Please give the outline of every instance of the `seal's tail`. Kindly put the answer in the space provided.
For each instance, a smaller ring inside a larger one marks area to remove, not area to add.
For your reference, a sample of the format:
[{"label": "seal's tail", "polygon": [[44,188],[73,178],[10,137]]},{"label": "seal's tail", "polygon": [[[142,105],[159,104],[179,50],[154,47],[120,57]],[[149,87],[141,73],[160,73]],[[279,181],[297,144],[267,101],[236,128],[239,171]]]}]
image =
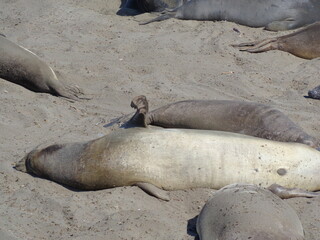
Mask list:
[{"label": "seal's tail", "polygon": [[163,11],[160,16],[159,16],[155,18],[144,22],[140,22],[139,25],[145,25],[153,22],[157,22],[162,21],[175,17],[176,13],[176,9],[168,10],[170,9]]},{"label": "seal's tail", "polygon": [[135,114],[129,121],[131,123],[140,126],[147,127],[146,116],[148,112],[148,102],[145,96],[141,95],[141,96],[134,97],[131,103],[131,107],[137,110]]}]

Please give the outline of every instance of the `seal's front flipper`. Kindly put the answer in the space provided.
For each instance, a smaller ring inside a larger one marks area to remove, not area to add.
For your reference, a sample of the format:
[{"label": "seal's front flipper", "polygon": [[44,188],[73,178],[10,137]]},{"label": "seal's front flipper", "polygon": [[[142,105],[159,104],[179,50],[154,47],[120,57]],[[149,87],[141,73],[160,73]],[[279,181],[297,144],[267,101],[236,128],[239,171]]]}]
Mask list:
[{"label": "seal's front flipper", "polygon": [[158,22],[166,20],[172,18],[174,18],[176,14],[176,11],[172,10],[166,10],[160,14],[163,14],[155,18],[144,22],[140,22],[139,25],[144,25],[154,22]]},{"label": "seal's front flipper", "polygon": [[137,186],[150,195],[154,196],[155,197],[169,202],[170,198],[167,192],[157,187],[152,184],[143,182],[140,182],[135,184]]},{"label": "seal's front flipper", "polygon": [[297,27],[297,22],[292,18],[288,18],[281,21],[275,21],[268,24],[265,28],[266,30],[273,31],[284,31],[293,29]]},{"label": "seal's front flipper", "polygon": [[278,196],[283,199],[287,199],[297,197],[306,197],[310,198],[320,196],[320,193],[306,191],[301,189],[295,188],[286,188],[277,184],[272,184],[272,185],[267,188],[270,190],[270,191]]},{"label": "seal's front flipper", "polygon": [[141,95],[133,98],[133,99],[131,102],[131,107],[135,109],[136,109],[136,113],[134,115],[129,121],[128,123],[129,123],[136,126],[147,127],[146,118],[147,118],[148,108],[148,102],[145,96]]}]

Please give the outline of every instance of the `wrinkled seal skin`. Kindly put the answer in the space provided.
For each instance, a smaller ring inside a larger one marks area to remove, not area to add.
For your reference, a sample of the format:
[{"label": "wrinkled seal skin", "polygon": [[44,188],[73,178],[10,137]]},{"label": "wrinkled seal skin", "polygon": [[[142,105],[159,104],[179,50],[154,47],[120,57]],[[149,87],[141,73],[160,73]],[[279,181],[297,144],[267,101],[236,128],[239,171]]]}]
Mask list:
[{"label": "wrinkled seal skin", "polygon": [[278,110],[266,105],[250,102],[226,100],[192,100],[177,102],[161,107],[152,111],[148,112],[148,102],[145,96],[137,96],[131,101],[131,106],[137,109],[136,113],[130,121],[141,126],[154,125],[167,128],[181,128],[200,129],[224,131],[233,132],[272,140],[286,142],[297,142],[305,144],[315,148],[319,147],[319,141],[315,138],[306,133],[303,129],[290,120],[288,117]]},{"label": "wrinkled seal skin", "polygon": [[210,240],[215,239],[224,240],[239,239],[262,240],[304,240],[304,234],[303,227],[299,218],[291,206],[268,190],[254,185],[242,184],[233,184],[223,188],[216,192],[207,202],[199,214],[197,221],[197,230],[200,240]]},{"label": "wrinkled seal skin", "polygon": [[163,15],[146,23],[149,23],[155,21],[161,21],[173,17],[180,19],[195,20],[225,20],[252,27],[264,27],[269,30],[276,31],[294,29],[320,20],[320,2],[317,0],[255,0],[190,0],[185,2],[182,6],[170,11],[165,12]]},{"label": "wrinkled seal skin", "polygon": [[283,51],[288,52],[298,57],[308,59],[312,59],[320,57],[320,22],[317,22],[306,27],[300,30],[290,34],[279,37],[271,38],[260,41],[239,44],[232,46],[237,47],[242,51],[245,51],[253,53],[257,53],[264,52],[271,50],[279,50]]},{"label": "wrinkled seal skin", "polygon": [[79,99],[77,95],[81,92],[75,87],[66,86],[66,85],[59,81],[54,71],[43,61],[32,52],[12,42],[0,35],[0,78],[1,78],[22,86],[32,91],[37,92],[49,93],[56,96],[59,96],[75,100]]},{"label": "wrinkled seal skin", "polygon": [[[288,188],[299,188],[309,191],[320,190],[319,174],[320,170],[320,152],[306,145],[295,143],[284,143],[228,132],[185,129],[137,128],[120,129],[98,139],[82,143],[74,143],[55,145],[42,149],[34,149],[16,165],[16,169],[71,187],[84,190],[95,190],[115,187],[137,185],[144,183],[150,184],[156,189],[172,190],[196,188],[206,188],[219,189],[232,183],[251,183],[266,187],[275,183]],[[153,196],[157,190],[152,189],[150,192]]]},{"label": "wrinkled seal skin", "polygon": [[318,86],[313,89],[308,91],[308,96],[311,98],[316,99],[320,99],[320,85]]},{"label": "wrinkled seal skin", "polygon": [[117,15],[126,16],[132,16],[147,12],[160,12],[166,9],[167,8],[174,8],[178,7],[183,0],[126,0],[122,5],[117,13]]}]

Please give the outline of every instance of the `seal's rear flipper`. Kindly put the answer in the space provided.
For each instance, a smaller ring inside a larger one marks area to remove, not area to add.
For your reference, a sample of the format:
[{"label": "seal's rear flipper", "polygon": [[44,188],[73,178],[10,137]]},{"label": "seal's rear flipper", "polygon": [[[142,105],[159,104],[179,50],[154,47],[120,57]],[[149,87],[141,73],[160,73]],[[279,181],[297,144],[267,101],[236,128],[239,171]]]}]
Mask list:
[{"label": "seal's rear flipper", "polygon": [[139,25],[144,25],[154,22],[158,22],[166,20],[172,18],[174,18],[176,14],[177,13],[173,10],[171,11],[167,10],[165,11],[160,14],[163,14],[155,18],[144,22],[140,22]]},{"label": "seal's rear flipper", "polygon": [[133,99],[131,102],[131,107],[135,109],[136,109],[136,113],[134,115],[129,121],[128,123],[132,124],[133,125],[143,127],[147,127],[146,118],[146,116],[148,112],[148,102],[145,96],[141,95],[133,98]]},{"label": "seal's rear flipper", "polygon": [[235,44],[234,44],[230,46],[237,48],[241,51],[246,51],[252,53],[256,53],[265,52],[271,50],[275,50],[278,48],[277,39],[278,38],[271,38],[260,41],[248,42],[247,43]]},{"label": "seal's rear flipper", "polygon": [[170,199],[168,192],[165,191],[157,187],[152,184],[143,182],[138,182],[140,183],[133,184],[140,188],[148,194],[157,198],[161,199],[165,201],[169,201]]},{"label": "seal's rear flipper", "polygon": [[301,189],[295,188],[286,188],[277,184],[272,184],[272,185],[267,188],[270,190],[270,191],[278,196],[283,199],[287,199],[297,197],[306,197],[310,198],[320,196],[320,193],[306,191]]}]

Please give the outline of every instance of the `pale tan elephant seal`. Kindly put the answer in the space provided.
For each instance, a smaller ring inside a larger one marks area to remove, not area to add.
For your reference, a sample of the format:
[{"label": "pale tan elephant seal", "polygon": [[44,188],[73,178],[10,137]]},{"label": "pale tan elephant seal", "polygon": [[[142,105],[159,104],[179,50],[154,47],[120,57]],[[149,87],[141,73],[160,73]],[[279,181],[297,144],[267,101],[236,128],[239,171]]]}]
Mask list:
[{"label": "pale tan elephant seal", "polygon": [[231,46],[238,47],[242,51],[246,51],[252,53],[256,53],[265,52],[271,50],[279,50],[283,51],[288,52],[298,57],[308,59],[312,59],[320,57],[320,22],[317,22],[290,34],[278,37],[271,38],[260,41],[251,42],[238,44]]},{"label": "pale tan elephant seal", "polygon": [[290,188],[299,188],[309,191],[320,190],[320,152],[304,144],[279,142],[233,133],[219,131],[184,129],[168,129],[130,128],[128,129],[120,129],[100,138],[88,142],[53,145],[46,148],[33,150],[16,165],[16,169],[49,179],[61,184],[71,187],[84,190],[94,190],[124,186],[137,185],[151,194],[162,199],[168,200],[167,193],[159,189],[170,190],[197,188],[206,188],[219,189],[229,184],[238,182],[251,183],[266,187],[275,184]]},{"label": "pale tan elephant seal", "polygon": [[131,101],[131,106],[138,110],[129,123],[146,127],[148,125],[154,125],[166,128],[183,128],[198,129],[215,130],[233,132],[273,140],[287,142],[297,142],[305,144],[315,148],[319,147],[319,141],[305,132],[304,130],[292,121],[284,114],[275,108],[265,105],[252,102],[225,100],[191,100],[172,103],[149,112],[148,109],[148,102],[145,96],[137,96]]},{"label": "pale tan elephant seal", "polygon": [[202,209],[197,220],[197,230],[200,240],[211,240],[215,239],[224,240],[277,240],[304,240],[304,231],[300,220],[296,213],[290,205],[268,190],[255,185],[243,184],[233,184],[225,187],[214,193]]},{"label": "pale tan elephant seal", "polygon": [[49,93],[56,96],[59,96],[74,100],[79,100],[78,94],[82,92],[76,87],[69,86],[58,80],[55,72],[48,65],[32,52],[10,41],[5,37],[0,35],[0,78],[20,85],[32,91],[37,92]]}]

